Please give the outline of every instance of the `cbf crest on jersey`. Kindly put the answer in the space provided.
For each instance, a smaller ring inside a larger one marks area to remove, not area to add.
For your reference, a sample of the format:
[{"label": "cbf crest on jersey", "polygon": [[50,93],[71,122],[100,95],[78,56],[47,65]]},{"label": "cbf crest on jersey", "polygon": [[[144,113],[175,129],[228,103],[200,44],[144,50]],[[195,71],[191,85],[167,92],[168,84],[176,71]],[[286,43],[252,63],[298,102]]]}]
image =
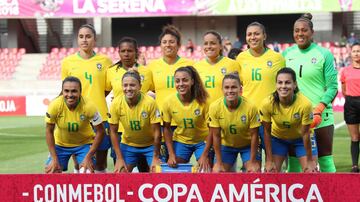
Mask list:
[{"label": "cbf crest on jersey", "polygon": [[101,63],[97,63],[96,65],[98,70],[100,70],[98,71],[102,70],[102,64]]},{"label": "cbf crest on jersey", "polygon": [[311,60],[312,65],[313,64],[316,64],[317,60],[314,56]]},{"label": "cbf crest on jersey", "polygon": [[147,118],[148,116],[147,112],[144,111],[142,112],[141,113],[142,118]]},{"label": "cbf crest on jersey", "polygon": [[241,118],[241,122],[245,124],[246,122],[246,118],[247,120],[246,115],[242,115]]},{"label": "cbf crest on jersey", "polygon": [[200,109],[195,109],[194,111],[194,115],[197,116],[201,115],[200,114]]},{"label": "cbf crest on jersey", "polygon": [[221,67],[221,73],[224,75],[226,75],[227,70],[224,66],[222,69]]},{"label": "cbf crest on jersey", "polygon": [[270,69],[271,68],[273,64],[272,61],[268,60],[270,61],[267,61],[267,65]]},{"label": "cbf crest on jersey", "polygon": [[300,119],[300,114],[298,112],[293,115],[294,119]]},{"label": "cbf crest on jersey", "polygon": [[86,119],[85,115],[83,114],[80,115],[80,120],[83,121]]}]

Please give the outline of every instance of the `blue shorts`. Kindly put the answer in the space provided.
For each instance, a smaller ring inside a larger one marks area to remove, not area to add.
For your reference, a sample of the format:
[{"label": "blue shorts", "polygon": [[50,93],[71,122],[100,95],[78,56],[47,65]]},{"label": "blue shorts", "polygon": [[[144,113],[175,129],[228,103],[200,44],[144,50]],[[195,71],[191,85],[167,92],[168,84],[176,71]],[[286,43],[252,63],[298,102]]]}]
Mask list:
[{"label": "blue shorts", "polygon": [[292,147],[294,148],[296,157],[299,158],[305,156],[306,156],[306,152],[303,141],[303,138],[300,138],[292,140],[285,140],[277,138],[278,137],[271,136],[272,150],[273,155],[276,155],[286,157],[288,154],[290,146],[294,146]]},{"label": "blue shorts", "polygon": [[[251,147],[249,146],[244,147],[240,148],[236,148],[227,146],[221,145],[221,154],[223,163],[226,163],[232,165],[236,162],[237,156],[240,152],[241,159],[243,163],[243,164],[250,160],[251,154]],[[257,152],[256,156],[256,160],[261,161],[261,153]]]},{"label": "blue shorts", "polygon": [[[68,167],[68,162],[71,156],[74,155],[75,155],[77,161],[80,165],[82,163],[85,157],[89,151],[91,146],[91,144],[86,144],[81,146],[75,147],[66,147],[55,145],[55,148],[58,159],[63,171],[67,171]],[[49,153],[49,156],[46,162],[46,165],[49,165],[52,160],[52,159]],[[95,165],[95,159],[93,156],[93,162]]]},{"label": "blue shorts", "polygon": [[[111,149],[111,140],[110,136],[108,132],[109,128],[109,123],[106,121],[104,122],[103,123],[105,130],[105,134],[103,139],[101,143],[97,149],[97,150],[102,151],[107,151],[110,147]],[[95,128],[94,127],[94,132],[96,132]]]},{"label": "blue shorts", "polygon": [[147,162],[149,166],[152,164],[154,147],[153,145],[146,147],[137,147],[131,146],[121,143],[120,142],[120,147],[125,163],[129,165],[137,165],[138,161],[141,156],[145,156]]},{"label": "blue shorts", "polygon": [[201,142],[196,144],[186,144],[175,141],[173,143],[174,150],[176,157],[183,159],[187,162],[189,162],[191,157],[194,152],[197,161],[201,156],[205,148],[205,142]]},{"label": "blue shorts", "polygon": [[317,145],[315,132],[310,138],[311,144],[312,154],[313,156],[317,156],[318,154],[318,152]]}]

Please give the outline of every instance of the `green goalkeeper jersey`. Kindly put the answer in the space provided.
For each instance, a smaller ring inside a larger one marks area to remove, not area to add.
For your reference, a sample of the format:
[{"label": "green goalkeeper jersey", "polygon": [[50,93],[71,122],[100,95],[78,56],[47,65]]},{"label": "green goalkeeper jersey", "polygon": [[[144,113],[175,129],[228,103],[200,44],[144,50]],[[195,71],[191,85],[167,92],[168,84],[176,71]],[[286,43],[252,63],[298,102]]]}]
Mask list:
[{"label": "green goalkeeper jersey", "polygon": [[321,47],[314,43],[312,43],[307,49],[301,49],[296,45],[288,48],[282,53],[286,61],[286,66],[292,68],[296,73],[299,90],[312,102],[313,108],[321,102],[325,104],[326,108],[322,114],[323,122],[317,127],[319,128],[334,124],[333,123],[333,112],[331,103],[336,96],[338,88],[337,75],[338,73],[335,67],[333,56],[329,50]]}]

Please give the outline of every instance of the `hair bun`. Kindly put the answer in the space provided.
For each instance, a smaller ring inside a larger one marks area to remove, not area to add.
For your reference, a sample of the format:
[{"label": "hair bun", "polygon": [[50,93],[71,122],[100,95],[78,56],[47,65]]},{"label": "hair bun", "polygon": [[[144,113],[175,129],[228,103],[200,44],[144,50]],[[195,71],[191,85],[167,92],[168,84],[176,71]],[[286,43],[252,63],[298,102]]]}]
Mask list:
[{"label": "hair bun", "polygon": [[313,16],[312,15],[311,13],[306,13],[304,14],[300,17],[305,18],[311,21]]}]

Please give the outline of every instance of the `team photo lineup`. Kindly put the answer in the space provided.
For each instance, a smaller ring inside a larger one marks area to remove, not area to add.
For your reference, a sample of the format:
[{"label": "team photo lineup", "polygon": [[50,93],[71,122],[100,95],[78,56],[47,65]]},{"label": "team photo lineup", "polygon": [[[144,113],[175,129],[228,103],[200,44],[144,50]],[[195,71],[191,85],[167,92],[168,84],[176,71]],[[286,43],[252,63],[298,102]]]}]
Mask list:
[{"label": "team photo lineup", "polygon": [[[305,13],[294,22],[293,33],[294,44],[280,53],[266,46],[267,35],[265,26],[258,22],[253,22],[246,26],[246,49],[235,48],[225,51],[222,35],[215,30],[209,30],[203,34],[202,48],[205,58],[196,62],[178,55],[182,40],[180,31],[173,25],[165,25],[158,39],[162,55],[146,64],[139,51],[137,41],[130,36],[122,38],[118,44],[119,61],[114,64],[108,56],[95,52],[96,42],[95,28],[90,24],[81,25],[76,36],[79,50],[61,61],[61,73],[62,85],[61,94],[51,102],[45,115],[46,129],[46,141],[50,154],[45,166],[45,173],[59,173],[68,170],[68,161],[74,161],[74,172],[93,172],[97,173],[112,172],[132,172],[136,166],[139,172],[158,172],[160,164],[175,168],[182,164],[193,163],[198,172],[336,172],[333,156],[334,117],[331,103],[337,95],[338,87],[338,72],[334,63],[334,57],[330,51],[313,42],[314,30],[311,13]],[[352,172],[358,172],[360,106],[359,102],[360,88],[360,45],[356,41],[351,46],[351,64],[339,74],[342,92],[346,97],[344,110],[345,118],[351,137]],[[108,151],[113,160],[114,170],[106,170]],[[238,156],[241,160],[243,169],[237,170],[236,164]],[[105,96],[111,96],[112,100],[108,109]],[[189,51],[196,51],[192,46]]]}]

